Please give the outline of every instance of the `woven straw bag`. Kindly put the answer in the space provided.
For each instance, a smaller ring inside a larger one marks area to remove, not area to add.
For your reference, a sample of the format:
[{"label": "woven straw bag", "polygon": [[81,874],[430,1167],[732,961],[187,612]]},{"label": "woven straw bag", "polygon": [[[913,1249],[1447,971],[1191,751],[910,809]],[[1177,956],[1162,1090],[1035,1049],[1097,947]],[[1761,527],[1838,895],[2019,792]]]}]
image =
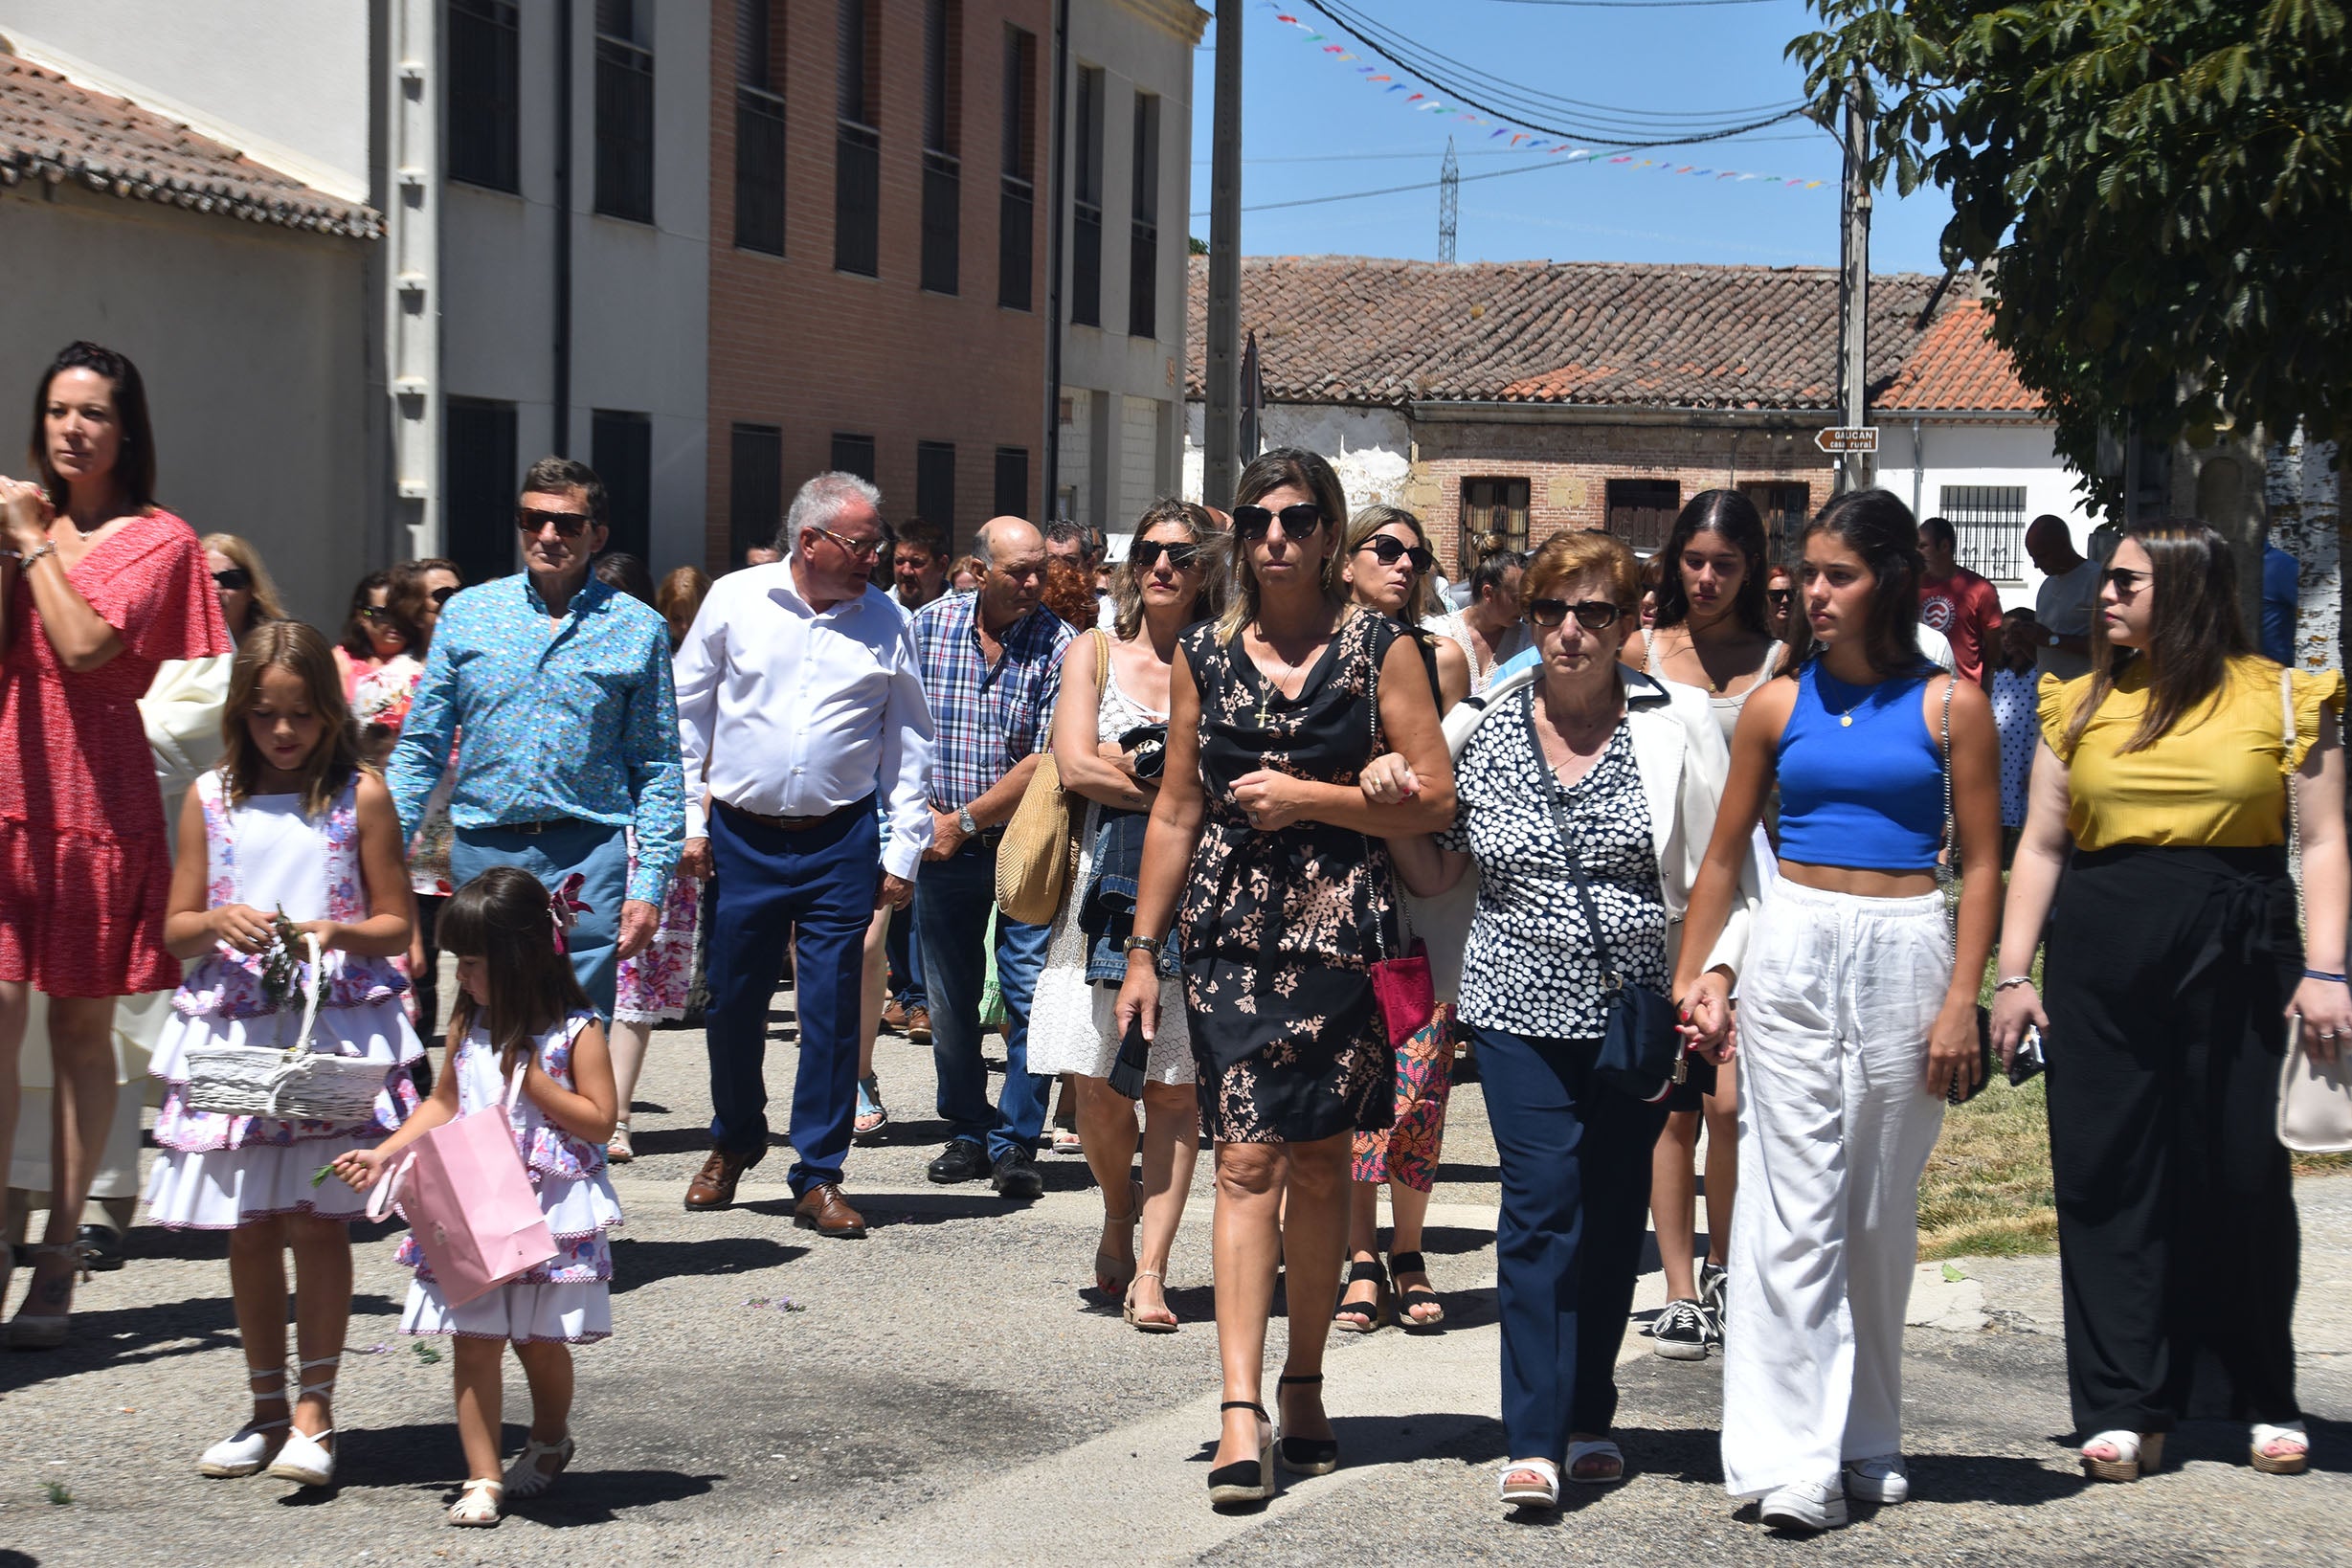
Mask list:
[{"label": "woven straw bag", "polygon": [[[1067,795],[1050,749],[1040,753],[1038,765],[998,844],[996,865],[997,906],[1008,918],[1028,925],[1051,924],[1075,880],[1080,852]],[[1098,667],[1097,704],[1107,688],[1109,668],[1109,639],[1098,628],[1092,632]]]},{"label": "woven straw bag", "polygon": [[382,1062],[320,1053],[310,1048],[324,982],[321,944],[315,931],[303,933],[307,951],[305,1002],[297,1038],[286,1048],[220,1044],[193,1047],[188,1054],[190,1075],[186,1102],[193,1110],[236,1115],[256,1115],[301,1121],[349,1122],[370,1119],[387,1071]]}]

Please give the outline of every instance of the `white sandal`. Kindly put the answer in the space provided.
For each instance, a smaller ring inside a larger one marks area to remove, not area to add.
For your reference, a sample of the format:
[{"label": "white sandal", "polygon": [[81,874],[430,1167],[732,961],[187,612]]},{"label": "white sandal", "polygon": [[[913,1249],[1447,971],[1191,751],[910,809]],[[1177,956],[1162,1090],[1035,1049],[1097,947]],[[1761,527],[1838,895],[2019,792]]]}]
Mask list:
[{"label": "white sandal", "polygon": [[[1499,1500],[1507,1507],[1556,1511],[1559,1502],[1559,1469],[1554,1463],[1544,1458],[1508,1463],[1497,1477]],[[1531,1485],[1523,1481],[1514,1483],[1513,1476],[1535,1475],[1539,1483]]]},{"label": "white sandal", "polygon": [[[1573,1441],[1569,1448],[1565,1469],[1568,1479],[1578,1484],[1595,1486],[1611,1485],[1624,1481],[1625,1473],[1624,1456],[1617,1444],[1610,1440]],[[1615,1473],[1594,1475],[1579,1475],[1577,1471],[1578,1463],[1589,1458],[1611,1459],[1615,1465]]]},{"label": "white sandal", "polygon": [[[2161,1468],[2166,1433],[2141,1433],[2117,1429],[2096,1433],[2081,1446],[2082,1468],[2094,1480],[2110,1482],[2133,1482]],[[2089,1453],[2091,1447],[2103,1445],[2113,1449],[2117,1457],[2103,1460]]]},{"label": "white sandal", "polygon": [[[274,1477],[294,1481],[306,1487],[326,1487],[332,1484],[335,1467],[334,1452],[324,1443],[335,1430],[331,1426],[312,1435],[291,1427],[285,1442],[266,1472]],[[338,1378],[330,1374],[324,1383],[315,1384],[307,1379],[310,1370],[321,1367],[339,1368],[341,1355],[301,1361],[298,1370],[300,1375],[298,1397],[313,1393],[330,1397]]]},{"label": "white sandal", "polygon": [[501,1522],[504,1487],[501,1482],[475,1478],[463,1482],[460,1497],[447,1510],[447,1524],[458,1527],[495,1527]]},{"label": "white sandal", "polygon": [[[539,1496],[549,1490],[573,1457],[574,1441],[568,1435],[556,1444],[546,1444],[534,1439],[527,1440],[526,1448],[504,1472],[504,1490],[506,1498],[519,1500]],[[552,1455],[557,1462],[552,1471],[542,1468],[539,1461]]]},{"label": "white sandal", "polygon": [[[2282,1424],[2256,1423],[2251,1427],[2250,1456],[2251,1467],[2259,1473],[2278,1475],[2303,1474],[2309,1464],[2308,1436],[2303,1422],[2298,1421]],[[2293,1452],[2274,1456],[2267,1451],[2279,1442],[2289,1442],[2298,1445]]]},{"label": "white sandal", "polygon": [[[210,1478],[237,1478],[258,1473],[285,1443],[285,1437],[270,1434],[289,1426],[290,1414],[269,1421],[250,1421],[233,1435],[209,1446],[199,1457],[199,1473]],[[268,1396],[255,1389],[256,1403],[272,1401],[285,1404],[283,1367],[254,1367],[249,1364],[249,1385],[270,1380],[279,1385],[279,1393]]]}]

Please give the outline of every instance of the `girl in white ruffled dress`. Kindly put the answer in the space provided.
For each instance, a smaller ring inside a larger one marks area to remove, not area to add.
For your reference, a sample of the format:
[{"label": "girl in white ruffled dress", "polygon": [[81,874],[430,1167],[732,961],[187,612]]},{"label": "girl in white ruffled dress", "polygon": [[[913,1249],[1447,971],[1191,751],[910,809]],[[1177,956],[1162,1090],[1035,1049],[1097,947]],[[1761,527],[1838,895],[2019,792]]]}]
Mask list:
[{"label": "girl in white ruffled dress", "polygon": [[[228,1230],[231,1284],[254,1401],[251,1421],[200,1456],[202,1474],[229,1478],[261,1471],[312,1487],[333,1478],[331,1397],[346,1334],[353,1279],[348,1225],[364,1206],[345,1186],[316,1181],[334,1158],[385,1138],[417,1104],[408,1066],[424,1054],[400,1000],[407,984],[388,960],[408,948],[408,898],[397,820],[383,780],[361,763],[343,690],[324,637],[302,623],[276,621],[253,629],[235,657],[224,716],[224,760],[191,788],[184,807],[165,930],[167,946],[190,964],[149,1069],[168,1086],[153,1135],[160,1153],[146,1195],[151,1221],[168,1227]],[[369,1117],[341,1124],[199,1111],[188,1106],[190,1051],[209,1045],[292,1045],[305,1006],[302,986],[274,997],[264,978],[280,916],[323,947],[312,1050],[381,1063],[385,1084]],[[285,1368],[285,1250],[296,1262],[297,1402],[289,1410]]]},{"label": "girl in white ruffled dress", "polygon": [[[448,1064],[434,1092],[397,1134],[379,1146],[344,1155],[336,1170],[358,1192],[372,1186],[415,1138],[456,1117],[504,1103],[516,1067],[526,1068],[520,1095],[506,1111],[520,1154],[558,1249],[555,1257],[477,1298],[455,1306],[448,1304],[414,1234],[403,1240],[396,1260],[416,1270],[400,1328],[405,1334],[453,1336],[458,1422],[470,1474],[448,1520],[461,1526],[496,1525],[504,1502],[545,1493],[573,1456],[569,1419],[575,1378],[569,1346],[610,1337],[611,1232],[622,1219],[608,1175],[605,1147],[616,1120],[616,1094],[606,1037],[563,952],[558,904],[529,872],[498,865],[459,889],[437,919],[440,945],[456,957],[459,995],[452,1016]],[[504,1348],[510,1342],[524,1369],[533,1403],[527,1445],[502,1476],[500,1447]]]}]

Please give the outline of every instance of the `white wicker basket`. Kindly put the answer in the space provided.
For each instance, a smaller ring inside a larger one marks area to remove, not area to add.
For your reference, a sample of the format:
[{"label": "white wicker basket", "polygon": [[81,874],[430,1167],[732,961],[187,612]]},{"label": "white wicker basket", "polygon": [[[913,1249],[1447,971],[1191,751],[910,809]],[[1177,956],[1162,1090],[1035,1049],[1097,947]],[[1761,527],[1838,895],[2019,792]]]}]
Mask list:
[{"label": "white wicker basket", "polygon": [[342,1123],[370,1119],[388,1070],[381,1062],[318,1053],[310,1047],[324,979],[321,946],[315,933],[305,933],[309,961],[301,1030],[292,1045],[282,1049],[250,1045],[210,1045],[190,1049],[187,1104],[197,1111]]}]

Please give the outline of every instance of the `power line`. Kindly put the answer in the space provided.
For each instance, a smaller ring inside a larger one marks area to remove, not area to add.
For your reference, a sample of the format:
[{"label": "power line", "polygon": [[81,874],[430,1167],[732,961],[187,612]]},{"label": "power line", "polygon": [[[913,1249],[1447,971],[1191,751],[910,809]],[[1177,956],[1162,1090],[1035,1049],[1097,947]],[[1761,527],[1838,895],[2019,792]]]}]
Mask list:
[{"label": "power line", "polygon": [[[1245,167],[1330,162],[1421,161],[1431,155],[1428,148],[1408,150],[1291,155],[1243,159]],[[1511,158],[1523,161],[1537,154],[1522,148],[1472,148],[1457,153],[1460,158]],[[1742,146],[1793,142],[1818,143],[1823,133],[1816,130],[1783,135],[1756,136],[1738,144]],[[1194,168],[1209,168],[1209,159],[1196,159],[1191,161]]]},{"label": "power line", "polygon": [[1631,10],[1668,9],[1764,4],[1781,4],[1783,0],[1492,0],[1490,3],[1609,10],[1613,9]]}]

